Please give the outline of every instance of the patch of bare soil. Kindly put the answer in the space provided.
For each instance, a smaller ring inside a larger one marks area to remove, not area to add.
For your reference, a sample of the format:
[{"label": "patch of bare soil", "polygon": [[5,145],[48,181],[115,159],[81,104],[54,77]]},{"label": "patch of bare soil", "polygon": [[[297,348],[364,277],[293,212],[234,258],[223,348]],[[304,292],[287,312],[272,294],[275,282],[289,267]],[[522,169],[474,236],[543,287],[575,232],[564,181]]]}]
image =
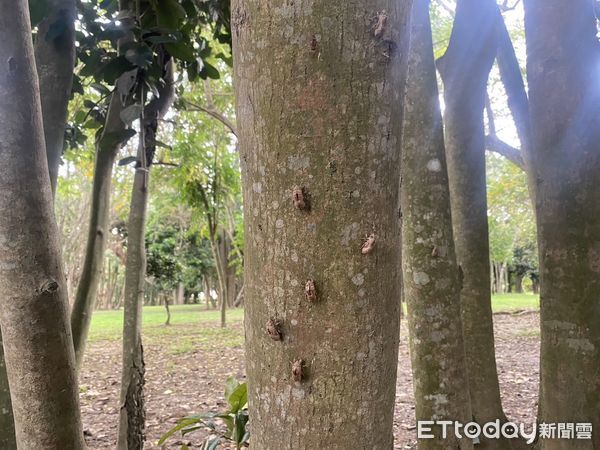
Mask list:
[{"label": "patch of bare soil", "polygon": [[[156,338],[147,340],[145,347],[146,369],[147,442],[145,449],[159,449],[156,443],[160,436],[175,424],[179,418],[193,413],[224,410],[225,406],[222,392],[225,379],[232,375],[241,380],[244,376],[243,347],[221,348],[218,341],[196,350],[174,354],[171,343]],[[497,361],[504,408],[509,420],[531,424],[536,416],[539,369],[539,315],[535,313],[514,315],[498,315],[494,316]],[[81,402],[86,439],[91,450],[114,449],[119,406],[118,401],[120,377],[121,345],[120,341],[103,341],[89,345],[81,377]],[[411,370],[407,342],[406,322],[402,326],[394,427],[396,440],[395,449],[416,449],[416,430]],[[201,442],[201,432],[182,438],[172,438],[164,448],[178,450],[183,442],[193,448]],[[186,333],[193,333],[193,328],[181,326],[181,334],[175,339],[184,339]],[[243,335],[242,324],[229,325]]]}]

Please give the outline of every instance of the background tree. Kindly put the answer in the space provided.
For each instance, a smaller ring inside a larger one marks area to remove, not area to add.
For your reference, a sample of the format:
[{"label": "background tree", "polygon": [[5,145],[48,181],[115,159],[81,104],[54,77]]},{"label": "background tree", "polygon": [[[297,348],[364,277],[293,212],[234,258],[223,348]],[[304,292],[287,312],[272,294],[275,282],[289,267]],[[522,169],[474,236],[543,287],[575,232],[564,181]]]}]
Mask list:
[{"label": "background tree", "polygon": [[[532,137],[532,177],[535,181],[541,284],[541,353],[540,422],[590,422],[596,430],[600,428],[600,324],[598,263],[600,243],[600,194],[597,188],[597,181],[600,175],[600,154],[597,147],[600,137],[600,92],[597,73],[600,59],[594,1],[582,0],[570,3],[568,8],[559,0],[528,0],[524,2],[527,45],[527,69]],[[600,448],[600,433],[594,432],[591,442],[576,444],[570,448]],[[567,444],[547,440],[540,443],[543,449],[567,448]]]},{"label": "background tree", "polygon": [[[444,86],[445,111],[444,120],[454,235],[457,257],[463,275],[461,301],[466,354],[473,416],[477,422],[484,423],[498,419],[504,420],[501,402],[496,366],[491,304],[489,246],[486,195],[484,126],[483,119],[489,73],[495,57],[497,42],[497,6],[494,0],[458,0],[455,19],[448,47],[444,54],[438,61],[438,67]],[[487,440],[486,448],[503,448],[508,444],[500,440]]]},{"label": "background tree", "polygon": [[[415,0],[412,10],[410,57],[403,120],[402,173],[401,199],[402,211],[402,249],[404,296],[407,303],[410,335],[410,345],[417,420],[449,420],[467,423],[472,418],[461,319],[459,270],[456,260],[452,231],[452,222],[441,113],[439,107],[438,92],[429,14],[429,0]],[[473,442],[465,437],[459,440],[456,436],[442,437],[441,429],[434,429],[436,439],[420,439],[418,449],[473,449]]]}]

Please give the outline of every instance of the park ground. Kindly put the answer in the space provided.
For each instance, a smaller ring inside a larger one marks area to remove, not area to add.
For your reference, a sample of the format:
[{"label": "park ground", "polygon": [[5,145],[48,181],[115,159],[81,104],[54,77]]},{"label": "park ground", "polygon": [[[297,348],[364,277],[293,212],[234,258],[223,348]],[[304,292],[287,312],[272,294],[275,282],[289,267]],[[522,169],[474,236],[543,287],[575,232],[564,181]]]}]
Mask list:
[{"label": "park ground", "polygon": [[[166,313],[163,307],[144,307],[143,334],[146,372],[147,449],[159,449],[157,442],[160,436],[175,424],[179,418],[195,413],[224,410],[223,390],[224,382],[230,376],[244,380],[243,331],[243,310],[228,310],[228,328],[222,329],[219,325],[219,312],[207,311],[199,305],[171,306],[171,325],[165,326]],[[537,296],[523,294],[506,294],[493,297],[493,302],[497,360],[504,407],[510,420],[530,425],[535,419],[538,379],[539,321]],[[91,450],[114,449],[118,416],[118,397],[120,380],[122,311],[99,311],[94,314],[88,348],[80,378],[80,394],[86,439]],[[410,364],[407,343],[406,319],[402,323],[396,400],[395,429],[395,449],[414,449],[416,433]],[[179,449],[183,443],[195,448],[205,434],[200,432],[183,437],[175,436],[163,447],[167,449]]]}]

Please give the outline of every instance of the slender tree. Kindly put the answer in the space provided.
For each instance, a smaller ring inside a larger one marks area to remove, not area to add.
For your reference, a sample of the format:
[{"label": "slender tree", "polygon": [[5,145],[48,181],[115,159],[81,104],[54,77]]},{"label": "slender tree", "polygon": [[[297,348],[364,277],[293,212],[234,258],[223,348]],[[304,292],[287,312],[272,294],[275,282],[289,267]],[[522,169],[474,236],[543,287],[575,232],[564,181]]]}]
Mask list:
[{"label": "slender tree", "polygon": [[238,131],[244,183],[246,344],[250,413],[252,420],[252,446],[262,450],[320,448],[366,448],[389,449],[393,447],[392,429],[398,345],[400,282],[399,197],[400,130],[411,1],[373,0],[317,0],[289,1],[235,0],[232,5]]},{"label": "slender tree", "polygon": [[[402,215],[402,250],[404,294],[408,308],[410,343],[417,420],[449,420],[467,423],[472,419],[461,321],[459,272],[454,249],[448,180],[443,135],[442,117],[440,111],[429,12],[429,0],[414,0],[412,12],[409,68],[403,120],[402,177],[401,195]],[[436,439],[423,439],[419,441],[419,449],[473,449],[473,441],[465,437],[460,440],[451,433],[444,439],[440,429],[435,429]]]},{"label": "slender tree", "polygon": [[567,7],[561,0],[526,0],[525,5],[525,20],[527,47],[527,66],[532,134],[532,177],[535,181],[541,285],[541,359],[540,422],[590,422],[594,428],[591,441],[542,440],[541,449],[600,449],[600,379],[598,372],[600,365],[600,306],[598,299],[600,292],[600,192],[597,185],[600,177],[600,86],[598,82],[600,55],[594,11],[595,2],[588,0],[571,1]]},{"label": "slender tree", "polygon": [[52,208],[52,193],[45,150],[38,82],[36,72],[27,2],[1,0],[0,7],[3,12],[0,16],[0,131],[0,210],[12,212],[0,217],[0,286],[5,294],[0,301],[0,315],[6,364],[14,414],[17,447],[24,449],[84,449],[72,340],[67,319],[67,303],[58,234]]},{"label": "slender tree", "polygon": [[[119,424],[117,450],[141,450],[144,444],[145,416],[144,396],[145,368],[141,335],[142,311],[145,290],[146,268],[145,230],[148,200],[150,168],[153,162],[159,121],[171,106],[174,95],[173,63],[170,57],[165,53],[163,84],[159,90],[158,94],[144,109],[140,118],[141,128],[134,181],[132,191],[127,232],[127,255],[125,277],[124,302],[123,350]],[[144,94],[138,96],[143,103]]]},{"label": "slender tree", "polygon": [[[96,144],[96,157],[94,170],[87,242],[84,261],[70,317],[76,358],[77,368],[81,367],[99,283],[103,272],[104,254],[108,237],[108,231],[110,212],[110,201],[113,167],[119,150],[130,135],[126,134],[128,126],[120,117],[122,111],[130,100],[120,94],[126,90],[123,88],[111,94],[103,131]],[[124,13],[133,9],[130,0],[119,0],[119,10]],[[120,41],[121,46],[132,41],[131,34],[126,34]],[[127,74],[121,76],[121,85],[129,83]]]},{"label": "slender tree", "polygon": [[39,25],[34,48],[40,91],[47,159],[53,193],[57,190],[58,171],[63,147],[68,108],[73,80],[73,73],[75,62],[75,34],[76,0],[49,0],[48,5],[49,12]]},{"label": "slender tree", "polygon": [[[446,151],[447,157],[455,247],[462,276],[461,300],[465,346],[472,410],[475,420],[481,423],[505,418],[501,403],[495,356],[491,301],[490,271],[485,162],[485,143],[483,117],[485,105],[487,80],[496,54],[497,42],[497,7],[494,0],[458,0],[454,24],[448,48],[443,57],[438,60],[438,68],[444,84],[445,110],[444,114]],[[499,440],[489,440],[483,444],[488,448],[506,448],[506,443]]]}]

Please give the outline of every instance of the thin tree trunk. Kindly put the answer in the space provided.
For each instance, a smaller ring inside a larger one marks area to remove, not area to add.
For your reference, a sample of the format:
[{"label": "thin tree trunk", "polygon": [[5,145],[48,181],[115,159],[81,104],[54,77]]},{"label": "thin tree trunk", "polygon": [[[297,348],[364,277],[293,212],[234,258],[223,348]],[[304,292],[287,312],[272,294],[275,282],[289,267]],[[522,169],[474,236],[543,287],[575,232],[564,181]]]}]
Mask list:
[{"label": "thin tree trunk", "polygon": [[[56,190],[60,160],[62,156],[69,101],[71,94],[75,61],[75,36],[76,0],[49,0],[50,13],[38,26],[38,31],[34,49],[39,83],[46,149],[51,184],[53,195]],[[63,31],[51,40],[46,37],[50,27],[59,28]]]},{"label": "thin tree trunk", "polygon": [[79,411],[78,390],[71,336],[67,318],[67,300],[58,233],[52,206],[52,193],[45,150],[41,110],[27,1],[0,0],[0,113],[0,211],[9,212],[0,216],[0,289],[4,294],[0,299],[0,317],[6,366],[13,406],[17,447],[21,449],[66,449],[81,450],[85,448]]},{"label": "thin tree trunk", "polygon": [[[437,63],[444,86],[445,110],[444,116],[447,158],[449,175],[454,237],[458,262],[464,275],[461,294],[464,336],[473,415],[476,421],[481,424],[498,419],[505,420],[501,403],[495,356],[490,287],[490,264],[485,171],[485,141],[483,117],[488,76],[496,54],[496,40],[497,6],[494,0],[458,0],[455,20],[448,48],[445,54]],[[509,445],[507,441],[486,439],[482,441],[482,448],[505,449]],[[497,289],[501,289],[501,274],[496,270]]]},{"label": "thin tree trunk", "polygon": [[238,129],[244,184],[245,242],[245,325],[250,414],[252,418],[252,447],[262,450],[341,449],[391,449],[399,333],[400,261],[399,198],[400,131],[406,63],[409,1],[375,0],[320,0],[290,1],[234,0],[232,10]]},{"label": "thin tree trunk", "polygon": [[597,186],[600,175],[600,91],[598,87],[598,71],[600,60],[594,4],[591,0],[573,0],[567,6],[563,0],[525,0],[525,27],[528,51],[527,67],[532,135],[533,178],[536,182],[536,204],[541,285],[541,351],[540,422],[552,423],[567,422],[591,423],[593,428],[591,441],[541,441],[541,449],[599,449],[600,444],[600,309],[598,300],[600,293],[600,191]]},{"label": "thin tree trunk", "polygon": [[[145,436],[145,402],[143,388],[145,381],[145,367],[141,335],[142,309],[143,303],[146,268],[145,235],[145,225],[147,210],[149,171],[144,165],[136,168],[132,193],[128,223],[127,257],[125,281],[122,375],[117,450],[141,450],[144,444]],[[145,145],[141,137],[138,153],[138,161],[144,161]]]},{"label": "thin tree trunk", "polygon": [[[93,311],[96,299],[97,289],[102,276],[105,250],[107,241],[109,237],[110,201],[113,168],[116,157],[121,144],[107,145],[107,140],[100,139],[97,148],[93,180],[91,207],[85,258],[71,314],[71,327],[73,336],[77,367],[81,367]],[[120,119],[121,103],[118,95],[112,95],[103,136],[107,136],[124,131],[126,127],[125,123]]]},{"label": "thin tree trunk", "polygon": [[125,280],[123,342],[123,357],[117,450],[142,450],[145,438],[144,378],[145,369],[141,336],[142,310],[144,299],[146,267],[145,231],[148,201],[148,187],[150,171],[156,147],[156,135],[158,131],[158,120],[163,117],[172,104],[174,96],[174,69],[172,60],[165,55],[164,74],[165,86],[159,89],[159,94],[145,107],[141,122],[137,163],[132,191],[128,227],[128,241]]},{"label": "thin tree trunk", "polygon": [[[468,423],[472,419],[461,321],[459,272],[454,249],[448,180],[444,146],[442,120],[439,103],[429,11],[429,0],[416,0],[413,4],[411,44],[404,117],[402,159],[402,249],[404,293],[407,302],[417,421],[448,420]],[[443,439],[441,429],[434,428],[435,439],[419,439],[418,449],[473,449],[473,441],[465,437],[460,440],[452,434]]]}]

